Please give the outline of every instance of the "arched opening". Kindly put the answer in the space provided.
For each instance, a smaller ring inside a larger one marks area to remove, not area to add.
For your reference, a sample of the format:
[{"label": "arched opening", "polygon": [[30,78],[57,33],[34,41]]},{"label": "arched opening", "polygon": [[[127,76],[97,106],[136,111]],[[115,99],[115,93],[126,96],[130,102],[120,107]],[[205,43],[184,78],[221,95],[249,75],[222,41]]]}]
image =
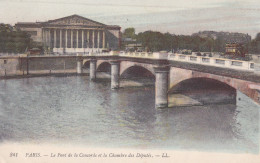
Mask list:
[{"label": "arched opening", "polygon": [[133,66],[131,67],[130,67],[124,71],[121,75],[121,78],[152,78],[154,79],[155,77],[152,72],[151,72],[145,68],[144,68],[140,66]]},{"label": "arched opening", "polygon": [[89,69],[90,67],[90,61],[86,61],[83,65],[83,67],[81,68],[85,69]]},{"label": "arched opening", "polygon": [[221,82],[217,80],[206,78],[192,78],[183,81],[175,85],[174,87],[169,90],[168,95],[169,99],[169,103],[171,106],[186,105],[195,105],[214,104],[227,103],[231,104],[235,104],[236,102],[236,89],[232,87],[225,83]]},{"label": "arched opening", "polygon": [[98,72],[104,72],[108,74],[111,74],[111,64],[107,62],[104,62],[100,64],[97,69]]},{"label": "arched opening", "polygon": [[124,83],[125,81],[125,86],[135,86],[133,87],[139,86],[137,87],[144,86],[153,86],[155,82],[155,77],[153,73],[147,69],[143,67],[139,66],[134,66],[130,67],[123,72],[120,77],[123,84],[121,84],[124,88]]},{"label": "arched opening", "polygon": [[106,83],[110,83],[111,81],[111,64],[108,62],[103,62],[98,65],[97,66],[97,70],[96,68],[97,74],[96,74],[97,76],[96,82]]}]

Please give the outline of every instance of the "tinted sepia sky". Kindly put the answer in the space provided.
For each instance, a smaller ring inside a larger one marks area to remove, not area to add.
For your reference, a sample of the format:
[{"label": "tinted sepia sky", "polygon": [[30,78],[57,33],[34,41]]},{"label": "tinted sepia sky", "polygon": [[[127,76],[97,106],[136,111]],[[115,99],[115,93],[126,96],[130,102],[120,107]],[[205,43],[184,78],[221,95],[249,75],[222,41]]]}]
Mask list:
[{"label": "tinted sepia sky", "polygon": [[260,0],[175,0],[94,0],[0,0],[0,22],[3,23],[15,24],[17,22],[26,22],[45,21],[71,15],[76,14],[98,21],[105,24],[116,25],[120,25],[122,29],[129,27],[134,27],[138,33],[146,30],[154,30],[164,32],[168,32],[176,34],[185,34],[185,35],[204,30],[226,31],[233,32],[240,32],[247,33],[254,37],[260,30]]}]

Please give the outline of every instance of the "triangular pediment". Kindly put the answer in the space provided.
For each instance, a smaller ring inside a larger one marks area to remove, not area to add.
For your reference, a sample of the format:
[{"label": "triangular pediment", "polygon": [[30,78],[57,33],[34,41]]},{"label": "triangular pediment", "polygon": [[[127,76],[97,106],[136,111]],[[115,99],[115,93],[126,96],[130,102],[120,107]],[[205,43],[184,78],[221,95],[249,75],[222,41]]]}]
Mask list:
[{"label": "triangular pediment", "polygon": [[104,24],[88,19],[78,15],[71,15],[73,16],[64,17],[59,19],[51,20],[45,23],[48,23],[46,24],[61,25],[79,25],[96,26],[105,26]]}]

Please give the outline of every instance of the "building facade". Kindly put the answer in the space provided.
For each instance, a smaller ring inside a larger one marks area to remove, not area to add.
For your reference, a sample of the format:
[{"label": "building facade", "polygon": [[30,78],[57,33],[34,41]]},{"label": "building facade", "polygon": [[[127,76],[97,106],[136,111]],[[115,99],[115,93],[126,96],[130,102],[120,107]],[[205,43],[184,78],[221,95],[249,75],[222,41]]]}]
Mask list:
[{"label": "building facade", "polygon": [[114,50],[120,48],[120,31],[121,27],[116,25],[106,25],[83,17],[78,15],[73,15],[45,22],[25,23],[27,22],[18,22],[15,26],[21,30],[29,33],[34,41],[42,43],[44,47],[49,48],[52,52],[61,54],[66,53],[75,53],[96,52],[100,52],[103,50]]}]

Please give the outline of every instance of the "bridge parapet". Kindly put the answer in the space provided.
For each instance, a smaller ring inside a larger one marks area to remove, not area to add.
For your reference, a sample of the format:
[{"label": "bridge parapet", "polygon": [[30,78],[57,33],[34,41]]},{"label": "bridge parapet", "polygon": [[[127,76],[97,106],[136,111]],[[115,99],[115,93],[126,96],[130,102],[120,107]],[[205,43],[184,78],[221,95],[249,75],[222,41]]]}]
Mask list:
[{"label": "bridge parapet", "polygon": [[255,74],[256,74],[260,75],[260,57],[259,55],[257,59],[255,59],[255,66],[254,64],[255,72],[254,70]]},{"label": "bridge parapet", "polygon": [[209,57],[203,56],[199,56],[189,55],[174,53],[170,53],[168,57],[168,60],[172,60],[176,61],[193,63],[195,64],[199,64],[211,66],[227,68],[232,69],[237,69],[241,70],[254,71],[254,67],[255,63],[253,62],[248,61],[234,60],[222,58]]},{"label": "bridge parapet", "polygon": [[156,59],[160,59],[160,60],[162,59],[167,60],[168,58],[168,53],[166,52],[121,52],[120,51],[119,56],[125,57],[138,58]]},{"label": "bridge parapet", "polygon": [[85,56],[118,56],[119,54],[119,52],[117,51],[112,51],[108,52],[94,52],[82,54],[78,54],[80,55]]}]

